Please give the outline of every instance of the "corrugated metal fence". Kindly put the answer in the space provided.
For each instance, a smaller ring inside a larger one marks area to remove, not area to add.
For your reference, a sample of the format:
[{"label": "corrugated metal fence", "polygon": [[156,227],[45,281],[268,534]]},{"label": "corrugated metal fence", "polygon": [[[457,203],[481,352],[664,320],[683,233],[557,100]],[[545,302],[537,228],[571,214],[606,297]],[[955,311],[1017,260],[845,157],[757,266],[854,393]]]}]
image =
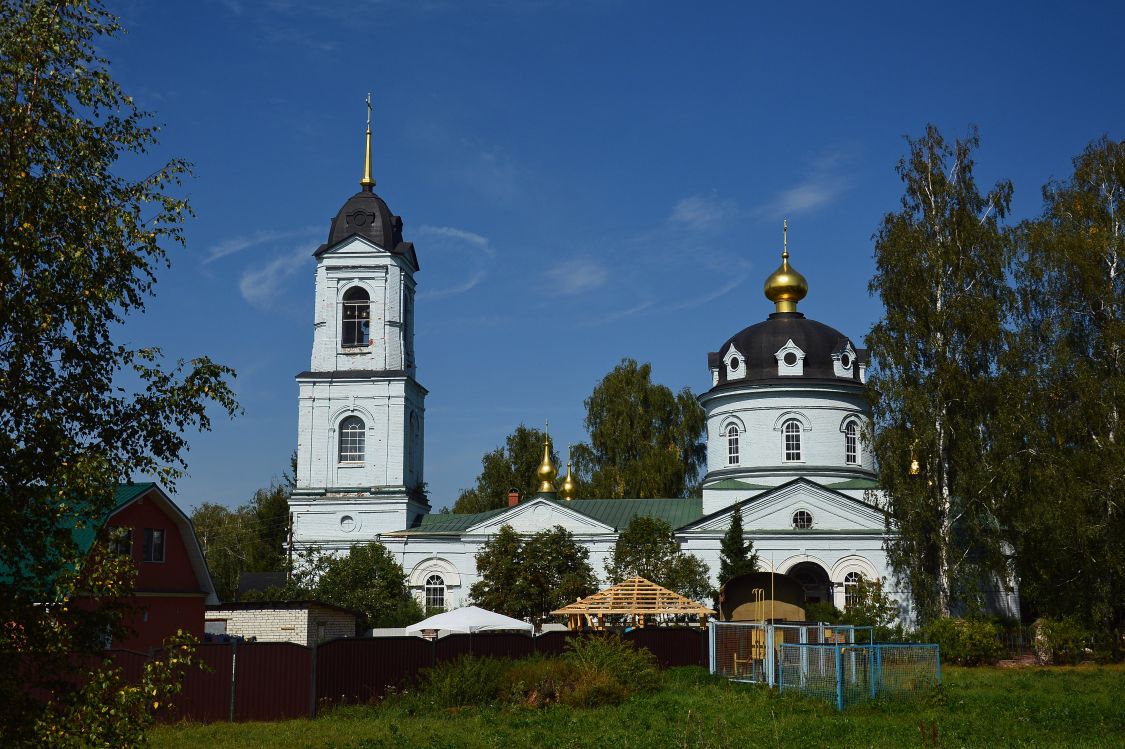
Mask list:
[{"label": "corrugated metal fence", "polygon": [[[423,669],[466,655],[519,659],[535,654],[554,655],[562,653],[569,638],[582,635],[566,632],[550,632],[537,637],[508,633],[456,634],[433,641],[415,637],[387,637],[343,639],[326,642],[312,649],[292,643],[213,643],[197,645],[197,655],[209,669],[189,669],[171,719],[201,722],[272,720],[315,716],[319,704],[367,702],[414,683]],[[697,628],[634,629],[623,636],[652,652],[661,666],[708,665],[707,635]],[[127,651],[109,651],[131,681],[139,678],[145,656]]]}]

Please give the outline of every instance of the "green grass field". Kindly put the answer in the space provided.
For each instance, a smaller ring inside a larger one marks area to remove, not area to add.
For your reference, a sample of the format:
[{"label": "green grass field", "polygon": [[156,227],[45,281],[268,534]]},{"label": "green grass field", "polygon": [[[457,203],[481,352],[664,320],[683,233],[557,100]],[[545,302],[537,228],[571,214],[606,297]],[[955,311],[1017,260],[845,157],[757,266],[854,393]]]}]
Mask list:
[{"label": "green grass field", "polygon": [[[1069,668],[973,669],[944,668],[942,689],[920,701],[880,703],[851,707],[842,714],[826,703],[775,694],[762,687],[728,683],[694,667],[669,670],[665,689],[655,694],[634,697],[618,707],[575,709],[565,707],[441,711],[414,716],[401,707],[348,707],[317,719],[264,723],[159,726],[152,734],[152,746],[188,749],[231,747],[295,747],[323,749],[401,749],[407,747],[494,747],[516,749],[523,747],[611,747],[618,749],[649,747],[745,748],[750,747],[930,747],[929,724],[936,723],[940,747],[1125,747],[1125,666]],[[919,720],[928,726],[925,744],[919,734]]]}]

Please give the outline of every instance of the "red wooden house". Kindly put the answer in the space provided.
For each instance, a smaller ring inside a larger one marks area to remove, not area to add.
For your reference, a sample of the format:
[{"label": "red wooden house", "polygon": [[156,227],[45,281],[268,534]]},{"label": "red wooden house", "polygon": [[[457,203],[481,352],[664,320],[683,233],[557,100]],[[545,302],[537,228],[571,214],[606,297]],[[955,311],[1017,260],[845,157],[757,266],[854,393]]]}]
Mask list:
[{"label": "red wooden house", "polygon": [[110,542],[115,550],[132,558],[138,567],[133,602],[136,613],[126,624],[135,634],[113,642],[111,647],[143,651],[159,647],[166,637],[182,629],[202,639],[204,631],[205,606],[219,602],[203,553],[188,516],[154,483],[118,485],[117,503],[107,520]]}]

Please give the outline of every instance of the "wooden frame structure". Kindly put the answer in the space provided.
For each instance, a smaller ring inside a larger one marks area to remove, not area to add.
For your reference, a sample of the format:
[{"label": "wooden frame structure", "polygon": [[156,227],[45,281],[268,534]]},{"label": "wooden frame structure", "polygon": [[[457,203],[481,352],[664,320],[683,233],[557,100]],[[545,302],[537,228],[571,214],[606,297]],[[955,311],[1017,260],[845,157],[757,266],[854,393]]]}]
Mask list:
[{"label": "wooden frame structure", "polygon": [[701,626],[706,627],[708,617],[714,615],[715,611],[641,577],[633,577],[611,587],[551,612],[554,615],[566,616],[569,630],[587,629],[606,630],[608,617],[621,615],[630,626],[644,628],[648,617],[656,615],[686,615],[699,617]]}]

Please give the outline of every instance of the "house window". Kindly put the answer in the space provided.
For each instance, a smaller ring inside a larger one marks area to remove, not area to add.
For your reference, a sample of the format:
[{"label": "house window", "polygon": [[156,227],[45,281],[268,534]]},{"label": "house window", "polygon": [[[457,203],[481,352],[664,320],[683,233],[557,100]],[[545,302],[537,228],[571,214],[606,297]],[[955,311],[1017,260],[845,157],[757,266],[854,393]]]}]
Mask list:
[{"label": "house window", "polygon": [[108,529],[108,541],[107,543],[110,554],[118,556],[127,557],[132,557],[132,528],[124,527],[110,526]]},{"label": "house window", "polygon": [[799,461],[802,459],[801,454],[801,426],[799,422],[795,420],[788,420],[783,427],[784,451],[784,461]]},{"label": "house window", "polygon": [[854,571],[846,574],[844,581],[845,603],[845,609],[850,609],[858,602],[858,584],[861,578],[860,574]]},{"label": "house window", "polygon": [[165,562],[165,530],[156,528],[146,528],[144,532],[144,562]]},{"label": "house window", "polygon": [[737,465],[739,462],[739,441],[738,428],[734,425],[730,425],[727,430],[728,450],[728,465]]},{"label": "house window", "polygon": [[845,436],[845,456],[847,464],[858,464],[858,428],[856,422],[852,421],[846,425],[844,434]]},{"label": "house window", "polygon": [[798,510],[792,517],[793,528],[801,530],[812,528],[813,520],[811,513],[805,510]]},{"label": "house window", "polygon": [[427,610],[443,610],[445,607],[445,585],[444,580],[440,575],[434,574],[427,577],[425,584],[425,604]]},{"label": "house window", "polygon": [[365,426],[363,420],[356,416],[348,416],[340,423],[339,450],[339,459],[340,463],[349,462],[363,462],[365,449]]},{"label": "house window", "polygon": [[366,290],[361,287],[355,286],[346,291],[343,298],[341,342],[343,347],[357,347],[368,346],[370,342],[370,297]]}]

